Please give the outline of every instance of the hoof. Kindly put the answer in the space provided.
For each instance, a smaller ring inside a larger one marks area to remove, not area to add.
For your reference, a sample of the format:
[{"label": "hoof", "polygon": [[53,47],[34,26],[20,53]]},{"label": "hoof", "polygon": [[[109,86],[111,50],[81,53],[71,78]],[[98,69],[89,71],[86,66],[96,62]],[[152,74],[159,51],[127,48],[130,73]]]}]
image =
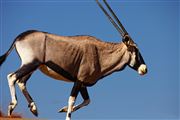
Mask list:
[{"label": "hoof", "polygon": [[11,103],[10,103],[8,107],[8,116],[11,116],[12,113],[17,104]]},{"label": "hoof", "polygon": [[34,115],[37,117],[38,117],[38,113],[37,110],[34,110],[30,109],[30,110],[33,114]]},{"label": "hoof", "polygon": [[59,113],[66,112],[67,112],[67,106],[64,107],[58,111]]},{"label": "hoof", "polygon": [[[67,112],[68,108],[66,105],[65,107],[61,108],[58,112],[60,113],[65,112]],[[73,106],[72,112],[76,111],[78,108],[75,107],[77,106]]]},{"label": "hoof", "polygon": [[30,110],[33,114],[33,116],[34,114],[37,118],[38,114],[37,108],[34,102],[30,103],[30,105],[28,106],[30,109]]},{"label": "hoof", "polygon": [[13,110],[11,106],[9,106],[8,109],[8,116],[11,116]]}]

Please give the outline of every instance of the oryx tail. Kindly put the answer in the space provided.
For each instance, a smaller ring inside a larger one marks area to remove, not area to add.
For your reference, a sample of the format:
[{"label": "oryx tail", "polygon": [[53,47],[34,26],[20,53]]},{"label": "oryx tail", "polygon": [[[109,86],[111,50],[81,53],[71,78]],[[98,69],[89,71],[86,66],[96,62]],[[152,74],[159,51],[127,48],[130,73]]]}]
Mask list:
[{"label": "oryx tail", "polygon": [[0,57],[0,67],[2,64],[6,59],[11,52],[15,47],[15,44],[17,40],[23,38],[23,36],[26,36],[24,35],[37,31],[35,30],[31,30],[27,31],[23,33],[22,33],[16,37],[10,47],[6,53],[1,56]]},{"label": "oryx tail", "polygon": [[16,40],[17,40],[17,37],[11,45],[7,52],[1,56],[0,57],[0,67],[2,64],[6,59],[13,49],[14,49]]}]

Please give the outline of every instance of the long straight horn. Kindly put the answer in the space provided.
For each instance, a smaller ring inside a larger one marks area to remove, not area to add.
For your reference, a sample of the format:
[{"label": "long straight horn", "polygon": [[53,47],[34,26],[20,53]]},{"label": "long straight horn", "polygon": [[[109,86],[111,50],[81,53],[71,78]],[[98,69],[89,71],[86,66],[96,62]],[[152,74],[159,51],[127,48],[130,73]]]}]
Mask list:
[{"label": "long straight horn", "polygon": [[111,17],[108,13],[99,2],[100,1],[96,0],[97,3],[104,13],[108,18],[110,21],[118,31],[121,35],[123,37],[124,37],[124,33],[119,27],[116,23]]},{"label": "long straight horn", "polygon": [[127,35],[128,33],[118,18],[114,12],[106,1],[107,0],[103,0],[103,1],[111,13],[114,18],[121,28],[123,30],[124,34],[123,36]]}]

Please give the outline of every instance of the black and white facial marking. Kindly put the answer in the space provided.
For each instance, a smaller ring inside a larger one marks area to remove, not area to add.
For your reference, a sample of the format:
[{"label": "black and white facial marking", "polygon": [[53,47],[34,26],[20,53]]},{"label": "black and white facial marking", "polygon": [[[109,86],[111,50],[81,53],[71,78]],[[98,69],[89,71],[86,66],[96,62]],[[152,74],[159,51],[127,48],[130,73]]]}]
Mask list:
[{"label": "black and white facial marking", "polygon": [[147,72],[147,67],[142,57],[140,52],[139,51],[138,47],[137,46],[133,41],[128,35],[126,35],[123,40],[123,43],[126,44],[130,57],[128,65],[135,70],[138,71],[139,74],[142,75],[146,74]]}]

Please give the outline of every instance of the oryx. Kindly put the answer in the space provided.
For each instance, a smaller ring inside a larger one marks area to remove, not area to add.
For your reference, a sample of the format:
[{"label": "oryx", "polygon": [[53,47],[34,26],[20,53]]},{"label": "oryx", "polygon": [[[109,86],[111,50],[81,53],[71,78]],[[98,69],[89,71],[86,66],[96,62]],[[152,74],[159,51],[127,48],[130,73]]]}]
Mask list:
[{"label": "oryx", "polygon": [[[66,120],[71,120],[71,113],[89,104],[90,103],[90,99],[88,94],[87,87],[94,85],[97,81],[106,76],[116,71],[122,70],[127,66],[128,66],[135,70],[141,75],[147,74],[147,68],[137,46],[133,41],[113,11],[105,0],[103,1],[113,17],[112,18],[99,2],[96,0],[99,6],[115,27],[120,33],[122,37],[122,42],[116,43],[104,42],[94,37],[90,36],[61,36],[44,32],[33,30],[26,31],[17,36],[9,49],[5,54],[0,57],[0,65],[3,63],[13,49],[15,48],[22,62],[20,68],[16,71],[8,75],[8,82],[10,90],[12,100],[8,107],[8,115],[11,115],[12,111],[13,111],[17,104],[15,86],[16,82],[20,89],[28,101],[30,110],[34,115],[38,116],[37,109],[35,103],[26,88],[26,83],[34,71],[38,69],[45,74],[55,79],[74,83],[68,102],[68,106],[62,108],[58,112],[67,112]],[[76,106],[75,105],[76,98],[79,92],[80,92],[84,100],[82,103]],[[116,20],[114,22],[113,18]]]}]

